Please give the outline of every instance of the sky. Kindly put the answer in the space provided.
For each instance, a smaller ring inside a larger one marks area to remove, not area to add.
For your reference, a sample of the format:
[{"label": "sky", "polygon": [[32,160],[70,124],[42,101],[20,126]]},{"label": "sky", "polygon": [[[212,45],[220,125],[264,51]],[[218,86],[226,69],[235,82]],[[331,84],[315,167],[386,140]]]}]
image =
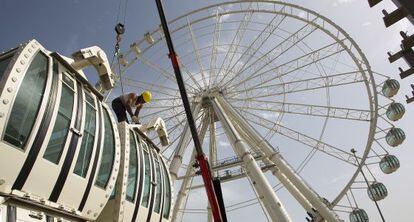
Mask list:
[{"label": "sky", "polygon": [[[110,58],[113,52],[115,35],[113,28],[117,21],[118,1],[100,0],[83,1],[77,0],[41,1],[2,0],[0,11],[0,51],[6,50],[31,39],[36,39],[49,50],[59,52],[64,55],[69,55],[81,48],[97,45],[104,49]],[[369,8],[367,1],[355,0],[292,0],[287,2],[297,4],[316,11],[332,20],[348,32],[353,39],[359,44],[375,71],[398,79],[398,67],[408,68],[400,61],[393,64],[388,63],[386,52],[390,51],[394,52],[398,50],[400,40],[399,31],[403,30],[413,33],[413,26],[405,20],[387,29],[382,22],[382,8],[392,11],[395,7],[389,0],[385,0],[374,8]],[[377,171],[377,179],[386,184],[390,193],[388,197],[380,203],[387,221],[410,222],[410,212],[414,203],[414,193],[412,189],[414,178],[412,174],[414,167],[413,160],[414,152],[412,148],[414,144],[413,138],[414,128],[410,121],[414,116],[413,104],[406,105],[407,113],[396,125],[405,130],[407,138],[403,145],[389,150],[400,159],[402,166],[399,171],[391,175],[383,175]],[[125,18],[126,34],[120,47],[124,49],[132,42],[142,38],[145,33],[152,30],[160,24],[154,1],[145,0],[135,1],[129,0]],[[174,18],[187,12],[222,1],[192,0],[164,0],[166,14],[169,19]],[[231,213],[232,218],[241,221],[251,221],[258,208],[241,212],[235,211]],[[404,95],[410,94],[411,76],[401,82],[401,91],[394,99],[405,104]],[[228,197],[234,198],[239,196],[236,190],[226,189]],[[375,212],[373,202],[364,202],[371,214]],[[341,136],[335,128],[329,132],[334,139]],[[122,21],[125,14],[121,5],[121,11],[118,21]],[[303,219],[303,215],[294,215],[295,222]],[[193,203],[202,206],[203,201],[198,201],[196,197]],[[248,186],[247,181],[243,181],[235,184]],[[189,216],[185,221],[194,221],[193,217]],[[379,221],[376,214],[371,221]],[[282,197],[289,198],[285,193],[281,193]],[[290,158],[294,158],[295,153],[290,153]],[[223,147],[229,143],[222,142]],[[199,191],[199,198],[203,198]],[[235,186],[233,181],[230,186]]]}]

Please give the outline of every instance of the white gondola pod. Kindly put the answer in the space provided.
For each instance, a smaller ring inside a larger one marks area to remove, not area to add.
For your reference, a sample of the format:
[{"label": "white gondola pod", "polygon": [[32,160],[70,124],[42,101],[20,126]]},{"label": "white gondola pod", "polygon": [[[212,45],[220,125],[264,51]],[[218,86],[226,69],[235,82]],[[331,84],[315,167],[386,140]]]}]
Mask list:
[{"label": "white gondola pod", "polygon": [[387,109],[386,114],[387,118],[392,121],[397,121],[403,117],[405,113],[405,108],[401,103],[397,103],[393,102],[395,103],[391,103]]},{"label": "white gondola pod", "polygon": [[386,141],[390,146],[394,147],[398,146],[402,144],[406,138],[406,136],[403,130],[399,128],[393,128],[389,130],[385,137]]},{"label": "white gondola pod", "polygon": [[[0,91],[0,130],[1,134],[0,147],[0,191],[1,195],[17,199],[22,198],[42,205],[59,213],[69,213],[73,216],[93,220],[98,216],[105,205],[114,186],[119,165],[120,153],[120,140],[115,121],[107,105],[102,102],[102,97],[88,81],[83,73],[74,69],[69,63],[73,60],[48,51],[41,46],[36,40],[32,40],[27,43],[7,53],[0,55]],[[81,177],[75,171],[84,140],[89,138],[85,129],[88,118],[85,110],[93,110],[88,114],[95,113],[95,131],[89,136],[93,137],[88,157],[90,163]],[[112,136],[109,158],[106,150],[106,140]],[[102,187],[98,183],[103,173],[108,180]],[[95,108],[87,109],[87,103]]]},{"label": "white gondola pod", "polygon": [[389,79],[385,81],[382,88],[382,94],[388,98],[390,98],[396,95],[398,92],[400,88],[400,85],[398,81],[394,79]]},{"label": "white gondola pod", "polygon": [[368,215],[365,210],[361,209],[355,209],[349,214],[350,222],[369,222],[369,218]]},{"label": "white gondola pod", "polygon": [[380,168],[384,174],[390,174],[398,170],[400,166],[400,163],[397,157],[393,155],[385,155],[381,160],[379,164]]},{"label": "white gondola pod", "polygon": [[378,182],[374,182],[368,187],[367,191],[369,198],[374,201],[378,201],[382,200],[388,196],[388,192],[386,186],[382,183]]}]

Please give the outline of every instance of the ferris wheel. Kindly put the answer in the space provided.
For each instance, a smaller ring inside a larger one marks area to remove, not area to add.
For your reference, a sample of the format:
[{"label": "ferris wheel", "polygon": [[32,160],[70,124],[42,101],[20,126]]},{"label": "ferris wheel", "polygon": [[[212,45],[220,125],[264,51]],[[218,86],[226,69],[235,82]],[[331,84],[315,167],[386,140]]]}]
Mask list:
[{"label": "ferris wheel", "polygon": [[[384,199],[388,194],[386,186],[377,179],[382,173],[389,174],[394,172],[401,166],[396,156],[390,154],[391,148],[401,145],[405,138],[404,132],[393,124],[404,116],[405,107],[391,99],[399,90],[398,82],[384,75],[372,71],[366,58],[356,43],[344,30],[327,18],[315,12],[296,5],[273,1],[235,1],[213,5],[192,11],[168,22],[192,107],[192,112],[197,124],[204,151],[208,153],[213,175],[221,180],[226,209],[229,218],[263,221],[294,221],[308,217],[318,220],[363,222],[376,217],[372,202]],[[193,167],[193,146],[180,96],[169,60],[162,30],[158,28],[130,45],[129,49],[122,53],[119,61],[121,68],[120,80],[125,91],[136,91],[151,90],[154,102],[145,106],[140,115],[142,123],[155,115],[164,118],[172,142],[162,151],[170,166],[170,171],[176,192],[172,221],[191,221],[201,218],[212,220],[200,177]]]}]

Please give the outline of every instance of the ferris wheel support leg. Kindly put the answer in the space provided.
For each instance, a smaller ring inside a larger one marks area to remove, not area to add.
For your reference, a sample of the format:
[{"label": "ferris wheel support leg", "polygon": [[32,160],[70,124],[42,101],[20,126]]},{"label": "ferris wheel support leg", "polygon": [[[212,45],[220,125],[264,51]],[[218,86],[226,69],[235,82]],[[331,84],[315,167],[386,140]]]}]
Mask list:
[{"label": "ferris wheel support leg", "polygon": [[283,158],[279,153],[275,151],[273,147],[248,123],[225,99],[219,97],[218,100],[234,118],[234,119],[242,129],[244,131],[257,143],[256,147],[259,147],[262,151],[275,165],[280,171],[283,174],[289,179],[303,195],[307,199],[323,218],[329,222],[340,222],[338,216],[329,208],[322,202],[322,198],[308,185],[306,183]]},{"label": "ferris wheel support leg", "polygon": [[[279,169],[275,166],[273,166],[269,169],[272,173],[284,186],[301,205],[307,212],[311,213],[314,217],[318,218],[322,218],[321,217],[318,212],[314,212],[313,207],[309,201],[303,195],[285,175],[281,173]],[[244,132],[240,127],[241,126],[237,125],[235,127],[242,136],[244,140],[248,143],[250,147],[257,147],[257,141],[253,141],[253,139],[249,138],[247,138]],[[273,164],[268,158],[264,158],[266,159],[263,159],[264,163],[268,165],[272,165]],[[317,221],[321,221],[319,220],[314,220]]]},{"label": "ferris wheel support leg", "polygon": [[224,112],[220,104],[218,104],[216,99],[212,99],[212,102],[215,112],[219,119],[230,142],[235,152],[238,156],[243,162],[247,172],[247,174],[252,181],[253,184],[256,191],[260,197],[260,201],[262,201],[272,221],[281,222],[292,222],[284,207],[274,191],[260,168],[254,158],[249,151],[247,144],[244,142]]},{"label": "ferris wheel support leg", "polygon": [[[178,147],[171,162],[169,169],[171,177],[171,181],[173,185],[174,184],[178,176],[178,172],[182,164],[183,156],[187,147],[191,140],[191,133],[187,122],[183,130],[184,133],[181,136],[177,147]],[[196,118],[201,108],[201,106],[198,102],[197,104],[193,104],[192,108],[192,112],[195,119]]]},{"label": "ferris wheel support leg", "polygon": [[[192,176],[195,172],[195,168],[192,167],[193,164],[196,157],[196,151],[197,150],[193,149],[190,162],[186,170],[185,177],[184,177],[179,191],[177,195],[177,199],[174,206],[172,216],[172,222],[178,221],[180,215],[180,209],[181,211],[184,207],[185,200],[188,195],[190,184],[191,186]],[[208,127],[208,119],[210,119],[206,116],[203,121],[202,127],[199,134],[200,140],[202,144]]]}]

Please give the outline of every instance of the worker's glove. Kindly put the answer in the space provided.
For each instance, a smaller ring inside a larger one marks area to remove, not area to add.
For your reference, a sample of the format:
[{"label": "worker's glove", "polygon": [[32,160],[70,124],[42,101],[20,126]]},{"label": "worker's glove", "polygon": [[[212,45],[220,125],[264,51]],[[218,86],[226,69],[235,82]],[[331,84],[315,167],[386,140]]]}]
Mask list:
[{"label": "worker's glove", "polygon": [[139,118],[136,116],[132,116],[132,121],[136,124],[140,124]]}]

